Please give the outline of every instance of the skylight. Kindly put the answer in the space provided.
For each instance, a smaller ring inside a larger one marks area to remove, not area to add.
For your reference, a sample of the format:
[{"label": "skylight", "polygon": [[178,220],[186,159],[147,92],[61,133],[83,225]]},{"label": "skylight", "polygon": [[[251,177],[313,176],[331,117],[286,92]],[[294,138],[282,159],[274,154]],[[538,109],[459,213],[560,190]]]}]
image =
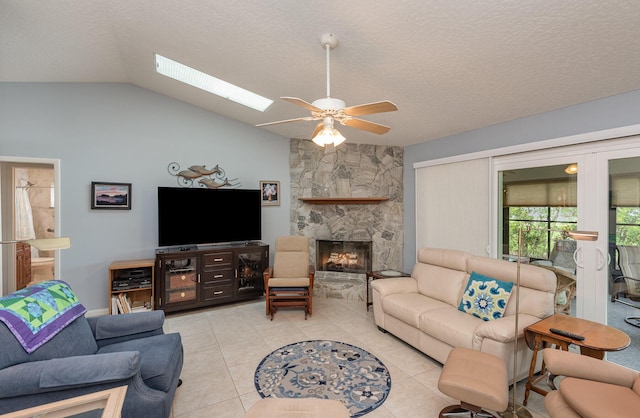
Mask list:
[{"label": "skylight", "polygon": [[156,65],[156,71],[161,74],[182,82],[193,86],[235,102],[262,112],[266,111],[274,102],[269,99],[247,90],[234,85],[165,57],[155,53]]}]

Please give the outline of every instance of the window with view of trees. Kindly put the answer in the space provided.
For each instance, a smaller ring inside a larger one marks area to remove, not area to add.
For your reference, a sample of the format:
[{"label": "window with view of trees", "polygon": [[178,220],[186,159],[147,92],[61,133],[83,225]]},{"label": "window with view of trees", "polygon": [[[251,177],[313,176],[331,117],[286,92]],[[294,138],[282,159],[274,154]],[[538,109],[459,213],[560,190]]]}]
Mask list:
[{"label": "window with view of trees", "polygon": [[636,207],[618,207],[616,210],[616,244],[621,245],[638,245],[640,242],[640,208]]},{"label": "window with view of trees", "polygon": [[[548,259],[556,241],[563,238],[561,231],[576,229],[577,221],[577,207],[506,207],[505,212],[505,217],[508,221],[508,235],[505,240],[508,244],[508,253],[514,255],[518,253],[518,231],[520,227],[527,227],[531,228],[523,238],[523,246],[521,253],[525,256],[537,259]],[[619,207],[615,209],[616,221],[616,234],[615,241],[617,245],[638,245],[640,241],[640,207]],[[548,228],[555,231],[547,231]]]},{"label": "window with view of trees", "polygon": [[[548,259],[557,241],[564,238],[562,231],[577,229],[577,187],[575,175],[568,175],[565,164],[505,171],[501,172],[503,193],[502,198],[502,232],[503,254],[516,255],[518,251],[518,232],[521,227],[531,228],[523,236],[523,244],[520,255],[534,259]],[[621,168],[610,176],[610,243],[617,245],[640,245],[640,208],[638,204],[640,193],[640,172],[625,172]],[[628,163],[629,168],[638,168],[635,160]]]},{"label": "window with view of trees", "polygon": [[564,238],[562,231],[577,229],[577,180],[575,175],[566,174],[566,165],[561,165],[511,170],[502,173],[503,177],[503,191],[502,232],[503,252],[515,256],[518,252],[518,232],[521,227],[527,227],[527,232],[523,236],[523,245],[521,249],[521,255],[532,259],[549,259],[550,255],[553,250],[555,242]]},{"label": "window with view of trees", "polygon": [[577,222],[577,207],[507,207],[505,217],[508,221],[508,234],[507,241],[509,254],[518,254],[518,232],[520,227],[526,226],[531,228],[523,238],[523,247],[520,254],[527,257],[539,259],[548,259],[556,241],[563,238],[561,230],[575,230]]},{"label": "window with view of trees", "polygon": [[618,245],[640,245],[640,208],[638,207],[640,202],[640,173],[626,171],[632,169],[637,169],[639,158],[632,158],[627,159],[617,160],[610,166],[610,170],[614,172],[610,177],[610,203],[611,207],[610,218],[615,217],[615,243]]}]

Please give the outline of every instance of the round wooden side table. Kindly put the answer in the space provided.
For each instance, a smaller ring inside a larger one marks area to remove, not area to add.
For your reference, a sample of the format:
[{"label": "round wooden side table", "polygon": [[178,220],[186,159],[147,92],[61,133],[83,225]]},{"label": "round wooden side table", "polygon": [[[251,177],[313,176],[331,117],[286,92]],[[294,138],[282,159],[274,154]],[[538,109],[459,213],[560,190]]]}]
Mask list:
[{"label": "round wooden side table", "polygon": [[[528,345],[533,351],[528,380],[526,384],[525,396],[523,404],[526,405],[531,390],[545,396],[549,392],[534,385],[544,377],[544,364],[542,364],[542,374],[534,379],[534,371],[538,353],[541,349],[554,345],[567,352],[571,344],[578,346],[581,354],[600,359],[604,358],[605,351],[619,351],[629,346],[631,338],[625,333],[612,327],[596,322],[561,314],[555,314],[540,321],[530,326],[525,329],[525,338]],[[583,336],[585,340],[577,340],[550,332],[551,328],[559,329]]]}]

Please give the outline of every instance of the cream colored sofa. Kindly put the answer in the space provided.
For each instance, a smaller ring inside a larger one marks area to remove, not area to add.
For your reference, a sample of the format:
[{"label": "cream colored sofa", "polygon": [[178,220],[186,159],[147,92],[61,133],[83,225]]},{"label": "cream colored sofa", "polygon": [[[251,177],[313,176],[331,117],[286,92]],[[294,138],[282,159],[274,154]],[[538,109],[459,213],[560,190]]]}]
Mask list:
[{"label": "cream colored sofa", "polygon": [[[516,282],[517,263],[485,257],[474,256],[460,251],[443,249],[423,248],[418,251],[418,260],[410,278],[392,278],[372,281],[372,290],[375,324],[382,330],[391,333],[441,363],[445,362],[450,351],[455,347],[463,347],[489,353],[503,359],[507,365],[509,380],[513,379],[513,349],[514,345],[516,290],[514,285],[503,318],[485,321],[470,314],[457,310],[471,271],[506,282]],[[524,328],[554,313],[556,284],[556,276],[552,271],[523,263],[521,268],[517,370],[519,380],[528,376],[532,353],[524,339]]]}]

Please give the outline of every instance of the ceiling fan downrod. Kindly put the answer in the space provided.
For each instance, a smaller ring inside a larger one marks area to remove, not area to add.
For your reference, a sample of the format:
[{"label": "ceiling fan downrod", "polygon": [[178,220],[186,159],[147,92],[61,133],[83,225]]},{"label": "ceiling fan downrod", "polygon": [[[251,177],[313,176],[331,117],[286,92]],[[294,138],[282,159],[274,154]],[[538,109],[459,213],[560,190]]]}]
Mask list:
[{"label": "ceiling fan downrod", "polygon": [[338,44],[338,40],[336,36],[330,33],[327,33],[322,35],[320,40],[321,44],[325,49],[326,53],[326,71],[327,77],[326,75],[327,85],[327,97],[330,97],[330,50],[335,48]]}]

